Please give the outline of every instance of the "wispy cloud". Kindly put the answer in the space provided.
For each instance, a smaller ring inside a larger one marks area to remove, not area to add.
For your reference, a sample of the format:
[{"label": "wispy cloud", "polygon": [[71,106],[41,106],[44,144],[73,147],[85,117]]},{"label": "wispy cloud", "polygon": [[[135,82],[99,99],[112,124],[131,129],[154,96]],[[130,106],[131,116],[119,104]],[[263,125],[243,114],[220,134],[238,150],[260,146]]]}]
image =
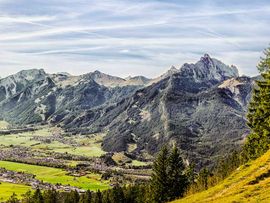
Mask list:
[{"label": "wispy cloud", "polygon": [[152,0],[146,1],[138,0],[134,1],[128,0],[80,0],[76,1],[66,0],[51,0],[39,2],[32,0],[10,1],[0,0],[0,67],[2,76],[9,74],[24,68],[44,68],[49,71],[55,72],[60,71],[69,71],[76,74],[92,71],[97,68],[115,75],[144,74],[150,76],[155,76],[159,74],[172,64],[180,66],[183,62],[195,62],[203,53],[207,52],[227,63],[237,65],[243,74],[252,75],[257,73],[255,66],[263,49],[270,43],[270,29],[268,25],[270,20],[270,4],[267,0],[263,1],[240,0],[236,2],[232,0],[226,1],[215,0],[167,1]]}]

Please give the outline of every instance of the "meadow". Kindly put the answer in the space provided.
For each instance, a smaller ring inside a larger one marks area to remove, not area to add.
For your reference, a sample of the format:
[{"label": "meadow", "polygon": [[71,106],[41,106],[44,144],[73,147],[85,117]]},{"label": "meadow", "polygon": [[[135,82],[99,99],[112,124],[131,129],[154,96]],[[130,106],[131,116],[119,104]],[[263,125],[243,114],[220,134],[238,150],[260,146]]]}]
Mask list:
[{"label": "meadow", "polygon": [[[92,135],[87,136],[75,135],[69,138],[68,139],[74,143],[77,143],[76,146],[69,144],[65,144],[58,141],[52,141],[48,143],[44,143],[33,139],[35,137],[48,137],[48,139],[55,134],[64,134],[60,128],[45,126],[33,132],[27,132],[16,134],[4,135],[0,135],[0,145],[7,146],[17,145],[20,146],[29,147],[35,150],[41,150],[42,152],[46,151],[64,153],[68,153],[73,155],[77,155],[91,157],[99,157],[105,153],[101,147],[101,141],[104,135],[100,134]],[[3,127],[7,125],[4,121],[0,121],[0,127]]]},{"label": "meadow", "polygon": [[88,174],[85,176],[80,177],[76,177],[68,175],[66,171],[62,169],[60,169],[49,167],[39,166],[19,163],[4,161],[0,161],[0,167],[5,168],[9,170],[20,172],[24,172],[36,175],[36,179],[53,184],[57,184],[58,183],[64,185],[69,185],[77,187],[82,189],[95,191],[100,190],[104,190],[109,188],[108,182],[104,181],[101,180],[101,176],[98,174]]},{"label": "meadow", "polygon": [[30,188],[32,187],[18,184],[8,183],[0,182],[0,202],[5,201],[14,193],[16,193],[17,196],[20,197],[28,191],[32,189]]}]

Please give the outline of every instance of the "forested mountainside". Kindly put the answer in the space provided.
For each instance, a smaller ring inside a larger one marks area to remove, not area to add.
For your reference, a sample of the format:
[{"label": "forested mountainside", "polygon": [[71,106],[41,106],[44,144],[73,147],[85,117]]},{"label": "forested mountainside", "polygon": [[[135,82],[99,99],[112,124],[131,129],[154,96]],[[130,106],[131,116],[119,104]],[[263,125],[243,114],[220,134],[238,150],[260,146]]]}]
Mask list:
[{"label": "forested mountainside", "polygon": [[253,79],[249,77],[240,77],[236,66],[229,66],[206,54],[195,64],[185,64],[179,69],[172,67],[169,71],[157,78],[149,79],[142,76],[123,78],[108,75],[97,71],[79,76],[72,76],[66,73],[52,74],[46,73],[42,70],[31,70],[23,71],[0,80],[0,112],[3,119],[13,123],[22,125],[40,123],[48,123],[62,126],[69,133],[92,133],[101,132],[106,133],[103,143],[103,149],[112,152],[127,151],[131,153],[140,154],[146,152],[153,154],[165,143],[175,144],[180,148],[184,158],[191,162],[196,162],[199,166],[211,164],[216,157],[238,147],[242,142],[245,136],[249,131],[246,125],[245,115],[253,84]]}]

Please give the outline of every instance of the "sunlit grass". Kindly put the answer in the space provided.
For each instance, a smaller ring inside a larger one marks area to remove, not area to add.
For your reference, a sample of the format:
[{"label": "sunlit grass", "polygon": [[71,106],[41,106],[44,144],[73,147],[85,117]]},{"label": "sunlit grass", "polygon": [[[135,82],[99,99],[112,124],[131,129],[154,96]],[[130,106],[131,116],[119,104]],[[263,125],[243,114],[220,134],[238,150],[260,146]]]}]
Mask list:
[{"label": "sunlit grass", "polygon": [[100,190],[109,189],[108,182],[106,182],[101,180],[101,176],[98,174],[89,174],[85,176],[79,177],[74,177],[69,175],[68,176],[66,171],[61,169],[58,169],[50,167],[38,166],[26,164],[17,163],[4,161],[0,161],[0,167],[6,168],[7,170],[11,170],[13,171],[30,173],[36,175],[36,178],[39,180],[50,183],[55,184],[59,183],[65,185],[69,185],[81,188],[87,190],[87,189],[95,191],[99,189]]},{"label": "sunlit grass", "polygon": [[9,183],[1,182],[0,185],[0,202],[8,200],[13,193],[16,193],[17,197],[19,198],[29,190],[32,188],[29,186],[22,185],[18,184]]},{"label": "sunlit grass", "polygon": [[102,150],[101,143],[104,135],[102,134],[89,135],[89,136],[74,135],[66,139],[72,140],[70,141],[74,141],[79,145],[75,146],[69,144],[65,144],[58,141],[53,141],[49,143],[43,143],[32,138],[36,136],[45,137],[52,136],[62,132],[61,128],[42,126],[41,128],[35,131],[27,132],[16,134],[4,135],[0,135],[0,145],[7,146],[15,145],[29,147],[35,150],[39,150],[43,152],[45,151],[49,151],[63,153],[68,153],[74,155],[86,156],[91,157],[98,157],[106,153]]},{"label": "sunlit grass", "polygon": [[216,186],[205,191],[200,193],[195,194],[180,200],[173,202],[176,203],[195,203],[222,202],[226,203],[227,202],[270,202],[270,177],[266,177],[260,180],[255,184],[250,184],[250,182],[255,180],[262,175],[268,173],[270,169],[270,150],[266,154],[256,160],[238,168],[232,175]]}]

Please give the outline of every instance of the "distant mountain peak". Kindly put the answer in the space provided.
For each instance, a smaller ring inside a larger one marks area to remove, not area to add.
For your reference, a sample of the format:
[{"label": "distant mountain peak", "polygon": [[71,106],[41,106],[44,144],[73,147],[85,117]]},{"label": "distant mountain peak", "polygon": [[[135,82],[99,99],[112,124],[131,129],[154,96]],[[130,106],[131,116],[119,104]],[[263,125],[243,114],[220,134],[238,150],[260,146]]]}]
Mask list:
[{"label": "distant mountain peak", "polygon": [[177,70],[177,68],[173,65],[172,65],[169,70]]},{"label": "distant mountain peak", "polygon": [[214,82],[214,83],[226,80],[226,79],[239,76],[238,69],[234,66],[229,66],[218,60],[214,58],[211,58],[208,54],[204,54],[204,56],[200,58],[200,60],[194,64],[190,64],[186,63],[181,67],[180,72],[182,76],[192,78],[196,81],[199,82],[207,81]]},{"label": "distant mountain peak", "polygon": [[97,74],[105,74],[101,72],[102,71],[96,70],[92,73]]},{"label": "distant mountain peak", "polygon": [[206,53],[200,58],[202,58],[206,59],[211,58],[209,54],[207,53]]},{"label": "distant mountain peak", "polygon": [[56,74],[60,75],[67,76],[72,76],[70,73],[66,72],[59,72]]},{"label": "distant mountain peak", "polygon": [[172,65],[168,71],[167,72],[168,76],[169,75],[179,72],[179,71],[176,67]]}]

